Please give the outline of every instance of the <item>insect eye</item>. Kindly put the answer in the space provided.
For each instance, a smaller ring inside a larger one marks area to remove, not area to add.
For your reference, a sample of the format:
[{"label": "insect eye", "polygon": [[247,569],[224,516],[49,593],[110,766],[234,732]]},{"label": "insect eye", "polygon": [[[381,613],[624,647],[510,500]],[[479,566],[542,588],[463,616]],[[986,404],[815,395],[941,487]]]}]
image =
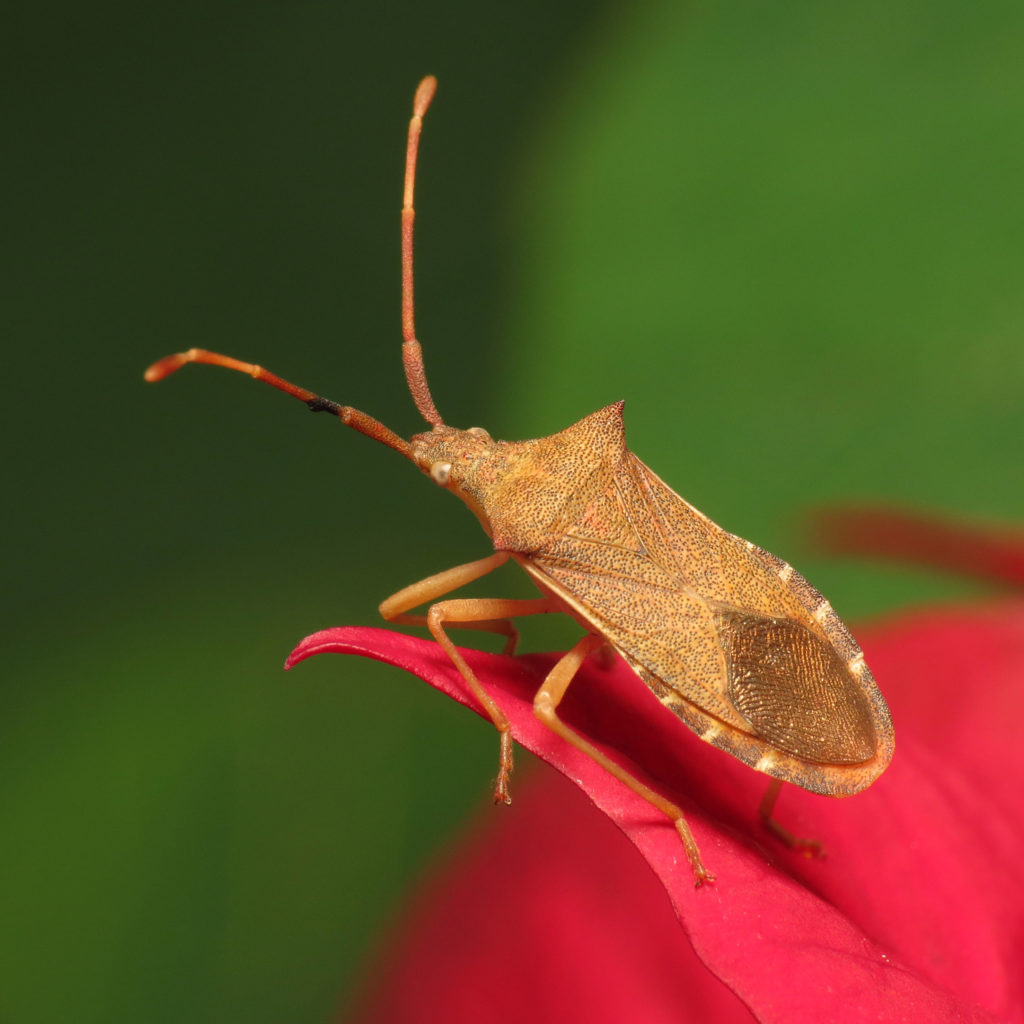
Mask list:
[{"label": "insect eye", "polygon": [[488,431],[481,427],[470,427],[466,432],[485,441],[491,441],[491,437]]},{"label": "insect eye", "polygon": [[447,485],[449,479],[451,468],[451,463],[445,462],[434,462],[430,468],[430,475],[435,482],[441,486]]}]

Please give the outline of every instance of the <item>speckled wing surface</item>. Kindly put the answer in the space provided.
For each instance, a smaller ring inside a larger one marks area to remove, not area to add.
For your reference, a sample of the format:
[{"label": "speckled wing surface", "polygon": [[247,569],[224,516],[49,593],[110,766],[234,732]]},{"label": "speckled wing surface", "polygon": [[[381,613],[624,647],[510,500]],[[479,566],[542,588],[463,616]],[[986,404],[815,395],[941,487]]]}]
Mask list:
[{"label": "speckled wing surface", "polygon": [[891,753],[879,752],[877,721],[889,726],[887,709],[872,680],[858,646],[823,597],[784,561],[725,531],[684,500],[627,450],[603,490],[558,537],[522,561],[540,584],[556,593],[622,654],[662,702],[705,739],[768,774],[793,779],[813,791],[837,794],[861,789],[882,771]]}]

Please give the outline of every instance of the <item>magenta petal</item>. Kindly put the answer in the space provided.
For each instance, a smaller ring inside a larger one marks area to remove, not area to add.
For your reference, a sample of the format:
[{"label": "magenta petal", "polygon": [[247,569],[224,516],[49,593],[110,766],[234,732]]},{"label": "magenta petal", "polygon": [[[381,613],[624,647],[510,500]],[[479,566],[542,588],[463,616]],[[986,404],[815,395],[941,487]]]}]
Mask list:
[{"label": "magenta petal", "polygon": [[459,1024],[484,1020],[491,1024],[550,1024],[580,1021],[590,1024],[709,1024],[750,1024],[755,1019],[734,994],[705,968],[680,925],[659,881],[620,830],[573,785],[549,766],[535,762],[519,781],[511,809],[482,808],[471,832],[424,880],[383,955],[377,957],[357,1001],[343,1018],[351,1024]]},{"label": "magenta petal", "polygon": [[[760,833],[755,814],[764,779],[698,740],[660,706],[622,662],[609,669],[585,665],[563,705],[567,719],[642,778],[648,779],[683,806],[716,884],[695,891],[691,871],[672,827],[640,799],[539,724],[532,714],[532,696],[556,654],[509,658],[464,650],[467,660],[509,717],[516,740],[570,778],[625,832],[658,875],[699,957],[764,1021],[947,1021],[1022,1020],[1021,938],[1024,906],[1016,857],[1024,826],[1020,780],[1024,747],[1009,736],[1024,706],[1024,608],[1019,603],[981,613],[934,615],[860,634],[870,661],[892,705],[899,743],[893,766],[871,790],[848,801],[833,801],[792,790],[780,801],[779,816],[799,832],[823,839],[829,854],[823,862],[800,858]],[[357,653],[403,667],[476,711],[475,702],[455,668],[432,642],[382,630],[340,628],[304,639],[289,659],[288,667],[316,652]],[[557,856],[558,836],[551,836],[552,856]]]}]

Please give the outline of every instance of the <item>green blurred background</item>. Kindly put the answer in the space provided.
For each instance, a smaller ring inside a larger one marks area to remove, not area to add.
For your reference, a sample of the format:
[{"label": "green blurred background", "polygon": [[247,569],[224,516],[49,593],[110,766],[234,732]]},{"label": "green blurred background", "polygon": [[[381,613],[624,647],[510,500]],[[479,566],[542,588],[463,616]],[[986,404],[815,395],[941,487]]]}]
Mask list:
[{"label": "green blurred background", "polygon": [[[492,731],[412,678],[359,659],[319,658],[285,678],[279,667],[295,640],[328,624],[376,624],[376,604],[401,585],[489,550],[473,517],[390,452],[234,374],[194,368],[155,388],[140,378],[152,359],[193,344],[228,351],[372,413],[405,436],[421,428],[399,373],[398,219],[405,129],[416,80],[432,71],[441,83],[424,135],[418,198],[418,325],[438,406],[450,422],[513,439],[553,432],[607,402],[625,397],[631,447],[663,477],[722,524],[796,562],[849,618],[966,592],[936,575],[816,559],[796,524],[812,503],[867,497],[1008,520],[1024,518],[1020,441],[1024,425],[1024,7],[1012,2],[711,3],[183,4],[100,3],[13,6],[3,32],[4,220],[0,310],[5,346],[5,673],[0,721],[0,1021],[325,1021],[335,1012],[424,864],[486,798],[496,748]],[[527,630],[528,647],[563,645],[575,630],[561,624]],[[525,595],[527,585],[505,569],[481,590]]]}]

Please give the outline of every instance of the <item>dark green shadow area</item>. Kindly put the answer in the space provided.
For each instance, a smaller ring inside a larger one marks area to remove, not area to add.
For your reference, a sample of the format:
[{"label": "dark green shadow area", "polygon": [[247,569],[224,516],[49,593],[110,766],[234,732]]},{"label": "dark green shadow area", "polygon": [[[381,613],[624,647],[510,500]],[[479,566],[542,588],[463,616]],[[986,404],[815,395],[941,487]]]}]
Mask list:
[{"label": "dark green shadow area", "polygon": [[[279,668],[295,640],[326,625],[375,622],[378,601],[406,583],[488,551],[473,517],[391,453],[236,375],[195,367],[154,388],[140,374],[155,357],[192,345],[225,350],[371,413],[405,436],[421,428],[399,376],[398,224],[405,125],[416,80],[432,71],[442,83],[424,135],[418,199],[418,323],[437,404],[450,422],[516,438],[552,432],[614,399],[626,398],[630,446],[669,483],[722,524],[797,563],[849,618],[978,592],[933,574],[834,562],[808,554],[797,518],[810,504],[873,497],[965,515],[1021,519],[1024,350],[1023,15],[1016,5],[896,2],[835,9],[819,4],[517,5],[513,8],[246,4],[21,8],[4,40],[7,87],[0,91],[12,183],[3,243],[0,306],[6,349],[5,671],[0,719],[0,1021],[323,1021],[344,1001],[368,949],[427,860],[487,794],[496,749],[491,731],[411,678],[359,660],[314,659],[286,677]],[[565,624],[528,629],[529,646],[563,645],[575,632]],[[528,594],[511,570],[479,590]]]},{"label": "dark green shadow area", "polygon": [[493,381],[506,242],[500,231],[504,195],[534,123],[585,39],[598,7],[576,3],[484,9],[474,4],[185,4],[20,5],[5,18],[3,112],[7,184],[0,282],[6,373],[5,671],[0,719],[0,1019],[15,1021],[322,1021],[341,1003],[366,947],[416,871],[488,787],[494,739],[413,681],[368,664],[314,663],[286,678],[280,668],[291,645],[311,629],[342,622],[375,623],[378,600],[414,578],[479,552],[478,528],[393,454],[234,374],[192,369],[157,387],[142,384],[142,370],[158,356],[193,345],[231,351],[374,414],[405,435],[421,426],[404,390],[399,361],[399,225],[405,134],[415,83],[428,72],[442,82],[421,154],[419,312],[439,404],[480,421],[490,399],[470,378]]}]

